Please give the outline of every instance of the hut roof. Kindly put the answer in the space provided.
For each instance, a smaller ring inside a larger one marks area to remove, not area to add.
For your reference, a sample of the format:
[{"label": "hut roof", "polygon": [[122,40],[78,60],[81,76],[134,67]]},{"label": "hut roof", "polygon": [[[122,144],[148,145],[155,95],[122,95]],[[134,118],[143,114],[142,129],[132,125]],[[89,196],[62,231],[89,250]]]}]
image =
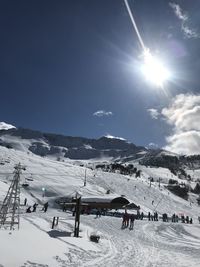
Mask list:
[{"label": "hut roof", "polygon": [[124,197],[120,196],[112,195],[107,196],[107,195],[105,196],[94,196],[82,197],[82,202],[89,203],[121,203],[125,205],[130,203],[129,200]]}]

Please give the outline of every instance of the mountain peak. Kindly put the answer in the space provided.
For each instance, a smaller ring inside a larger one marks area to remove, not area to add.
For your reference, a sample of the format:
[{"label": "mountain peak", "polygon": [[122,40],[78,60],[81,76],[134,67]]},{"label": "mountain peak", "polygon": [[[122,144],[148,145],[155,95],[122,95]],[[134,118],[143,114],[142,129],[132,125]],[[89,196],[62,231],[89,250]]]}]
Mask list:
[{"label": "mountain peak", "polygon": [[116,139],[124,141],[125,141],[127,140],[121,137],[111,136],[113,135],[108,134],[102,137],[104,137],[110,139]]},{"label": "mountain peak", "polygon": [[4,122],[0,122],[0,130],[6,130],[14,128],[16,128],[16,127],[10,124],[8,124]]}]

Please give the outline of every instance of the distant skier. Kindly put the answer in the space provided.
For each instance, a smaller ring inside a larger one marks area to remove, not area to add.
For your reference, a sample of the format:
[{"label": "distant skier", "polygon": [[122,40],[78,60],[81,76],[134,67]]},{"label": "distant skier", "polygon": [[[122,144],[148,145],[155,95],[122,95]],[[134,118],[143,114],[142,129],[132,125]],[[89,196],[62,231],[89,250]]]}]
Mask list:
[{"label": "distant skier", "polygon": [[128,229],[133,230],[134,222],[135,218],[134,214],[131,214],[130,217],[130,228]]},{"label": "distant skier", "polygon": [[148,213],[148,218],[149,222],[151,218],[151,213],[149,211]]},{"label": "distant skier", "polygon": [[31,206],[29,206],[26,211],[26,213],[31,213]]},{"label": "distant skier", "polygon": [[25,198],[24,201],[24,206],[28,205],[27,204],[27,198]]},{"label": "distant skier", "polygon": [[48,208],[48,202],[46,202],[43,207],[43,211],[46,212]]},{"label": "distant skier", "polygon": [[120,228],[124,229],[126,224],[126,216],[124,212],[122,219],[122,227]]},{"label": "distant skier", "polygon": [[36,202],[33,206],[33,208],[32,212],[36,212],[36,209],[38,205]]},{"label": "distant skier", "polygon": [[163,217],[163,222],[168,222],[168,217],[167,213],[164,213],[162,217]]},{"label": "distant skier", "polygon": [[101,217],[101,213],[100,209],[97,209],[96,214],[96,218],[100,217],[99,218]]},{"label": "distant skier", "polygon": [[140,219],[140,215],[141,217],[139,210],[137,210],[137,219]]},{"label": "distant skier", "polygon": [[183,215],[182,214],[181,219],[182,223],[185,223],[185,216]]},{"label": "distant skier", "polygon": [[66,212],[67,208],[67,207],[64,203],[63,208],[63,212]]}]

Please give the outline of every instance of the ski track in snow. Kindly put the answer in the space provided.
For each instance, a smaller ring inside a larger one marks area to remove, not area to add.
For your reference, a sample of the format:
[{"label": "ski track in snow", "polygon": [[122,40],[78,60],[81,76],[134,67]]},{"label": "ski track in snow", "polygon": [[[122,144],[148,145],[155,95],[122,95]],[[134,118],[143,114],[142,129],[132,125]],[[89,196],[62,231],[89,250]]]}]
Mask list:
[{"label": "ski track in snow", "polygon": [[[114,267],[121,266],[123,267],[128,266],[142,266],[146,267],[169,266],[178,266],[182,267],[187,266],[198,267],[200,266],[199,262],[200,258],[199,254],[200,250],[200,232],[199,236],[195,236],[186,230],[190,227],[196,227],[200,231],[200,226],[190,225],[184,225],[180,223],[177,224],[157,222],[139,221],[135,221],[135,225],[133,230],[125,229],[120,229],[121,225],[121,219],[117,218],[109,218],[101,217],[100,219],[96,219],[93,224],[91,219],[86,223],[97,229],[103,229],[103,233],[109,238],[111,247],[112,254],[110,257],[110,251],[101,262],[96,262],[94,266],[102,266],[103,261],[104,266],[110,266]],[[86,266],[92,266],[92,265],[84,265]]]}]

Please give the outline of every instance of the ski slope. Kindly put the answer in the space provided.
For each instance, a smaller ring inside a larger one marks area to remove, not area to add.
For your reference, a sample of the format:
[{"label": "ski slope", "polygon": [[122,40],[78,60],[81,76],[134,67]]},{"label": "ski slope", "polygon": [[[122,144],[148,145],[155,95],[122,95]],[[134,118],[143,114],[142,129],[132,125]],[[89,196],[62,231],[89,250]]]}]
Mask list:
[{"label": "ski slope", "polygon": [[[139,165],[135,166],[142,171],[142,177],[138,178],[88,169],[86,173],[87,183],[84,188],[85,167],[78,166],[72,161],[61,162],[46,158],[42,158],[33,154],[0,147],[1,162],[0,169],[0,202],[4,199],[13,175],[14,165],[20,162],[27,168],[21,176],[21,184],[26,177],[30,180],[28,189],[21,188],[21,203],[26,196],[28,204],[39,203],[36,213],[26,214],[24,206],[21,206],[21,213],[20,230],[11,231],[0,228],[0,266],[8,267],[47,266],[57,267],[72,266],[149,266],[190,266],[198,267],[200,258],[199,254],[200,248],[200,227],[197,218],[200,213],[200,209],[197,205],[192,195],[189,202],[174,195],[165,189],[165,185],[172,175],[166,168],[148,168]],[[104,196],[109,188],[113,195],[124,195],[133,202],[138,205],[145,214],[156,210],[160,215],[165,212],[171,215],[175,213],[188,215],[193,218],[194,224],[190,225],[179,223],[148,222],[146,219],[142,221],[137,220],[133,230],[121,229],[121,218],[105,216],[95,219],[95,215],[82,215],[80,238],[73,238],[74,218],[71,214],[62,212],[55,204],[55,199],[63,196],[72,195],[78,192],[84,196]],[[93,243],[88,240],[91,233],[98,233],[100,237],[100,243]],[[60,220],[56,229],[51,229],[52,220],[53,216],[59,216]],[[42,204],[47,201],[51,204],[46,214],[41,210]],[[161,186],[156,182],[149,185],[148,177],[152,177],[156,180],[162,177]],[[42,188],[46,189],[44,198]],[[178,178],[173,176],[173,180]]]}]

